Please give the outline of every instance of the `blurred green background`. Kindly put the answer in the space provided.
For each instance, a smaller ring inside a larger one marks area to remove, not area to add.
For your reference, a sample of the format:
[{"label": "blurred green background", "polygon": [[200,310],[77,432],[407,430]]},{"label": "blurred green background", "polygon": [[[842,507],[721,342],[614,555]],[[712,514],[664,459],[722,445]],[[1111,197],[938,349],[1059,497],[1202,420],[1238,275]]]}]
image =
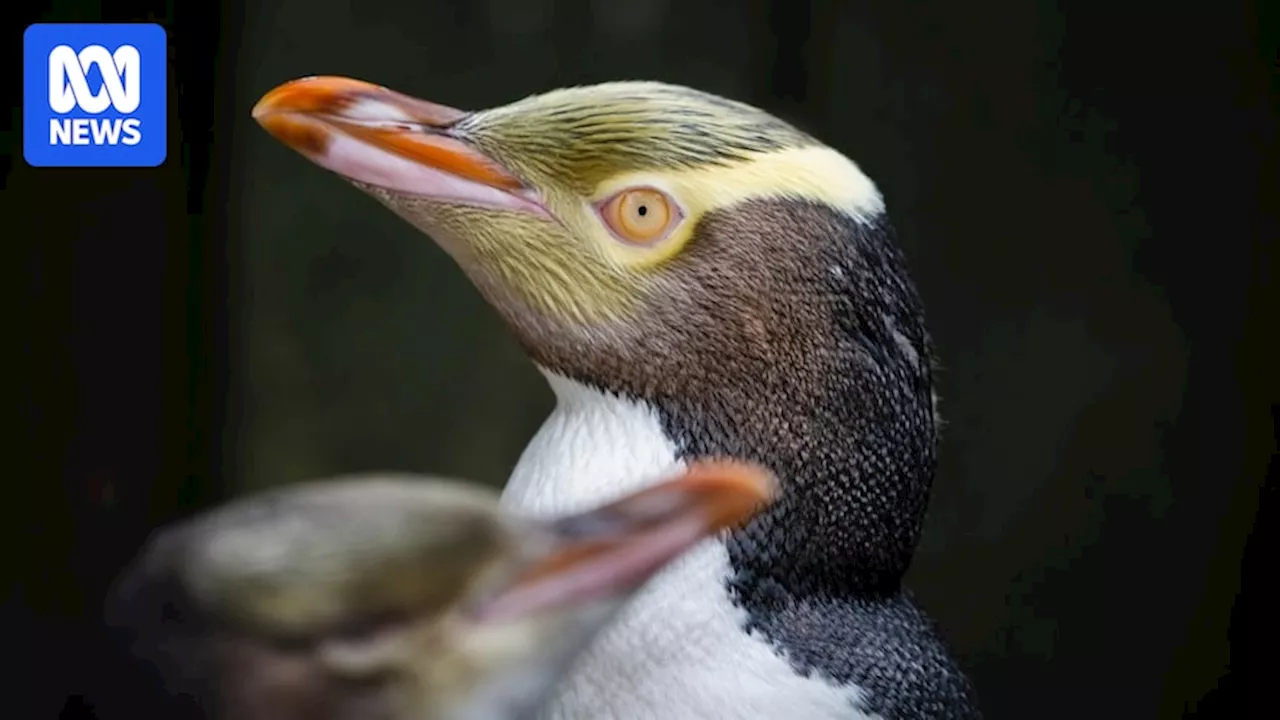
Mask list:
[{"label": "blurred green background", "polygon": [[1263,640],[1240,578],[1257,557],[1259,489],[1275,449],[1274,309],[1275,149],[1274,7],[1225,1],[1208,10],[1131,2],[716,2],[712,0],[230,0],[210,5],[62,2],[26,9],[28,21],[160,18],[170,27],[173,121],[169,164],[155,171],[36,171],[10,158],[2,210],[23,252],[13,281],[19,442],[33,460],[31,480],[15,487],[6,546],[19,578],[6,606],[32,639],[31,686],[47,689],[45,708],[121,701],[96,649],[71,664],[56,648],[89,641],[101,591],[153,526],[239,493],[312,477],[380,468],[429,472],[500,484],[553,403],[550,393],[500,323],[442,250],[370,199],[274,141],[250,120],[250,107],[274,85],[307,74],[345,74],[460,108],[488,107],[561,85],[631,78],[678,82],[757,104],[795,122],[855,159],[882,188],[925,302],[942,363],[938,376],[946,433],[928,525],[909,581],[971,672],[990,718],[1211,717],[1240,699],[1250,675],[1240,653]]}]

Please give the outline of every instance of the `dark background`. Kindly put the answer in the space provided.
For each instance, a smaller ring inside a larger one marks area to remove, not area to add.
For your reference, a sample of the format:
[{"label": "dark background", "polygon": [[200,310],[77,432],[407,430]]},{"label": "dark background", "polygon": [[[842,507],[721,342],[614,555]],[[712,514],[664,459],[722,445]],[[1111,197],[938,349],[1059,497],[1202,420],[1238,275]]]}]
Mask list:
[{"label": "dark background", "polygon": [[[927,531],[909,580],[971,673],[990,718],[1230,717],[1267,685],[1251,654],[1274,654],[1273,523],[1276,494],[1263,483],[1276,452],[1275,239],[1277,232],[1277,4],[988,0],[981,2],[714,2],[710,0],[270,0],[168,3],[140,1],[9,4],[12,94],[0,206],[7,290],[6,410],[16,459],[3,492],[4,616],[5,718],[139,718],[156,709],[132,667],[114,654],[98,618],[103,589],[154,526],[247,489],[345,471],[387,468],[454,474],[499,484],[551,405],[551,395],[488,308],[439,249],[372,201],[275,142],[250,121],[249,107],[273,85],[306,74],[352,75],[459,107],[487,107],[559,85],[623,78],[665,79],[753,102],[796,122],[857,160],[884,191],[924,298],[941,355],[940,390],[948,427]],[[160,169],[31,169],[20,159],[20,30],[29,21],[162,21],[170,36],[170,160]]]}]

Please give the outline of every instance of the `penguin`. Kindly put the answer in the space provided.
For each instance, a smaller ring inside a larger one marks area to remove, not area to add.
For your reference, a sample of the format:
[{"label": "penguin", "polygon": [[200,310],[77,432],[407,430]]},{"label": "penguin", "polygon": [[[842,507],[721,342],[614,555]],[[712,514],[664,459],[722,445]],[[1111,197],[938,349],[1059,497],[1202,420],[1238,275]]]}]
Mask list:
[{"label": "penguin", "polygon": [[704,538],[741,523],[768,502],[775,482],[763,468],[735,462],[707,462],[605,505],[549,519],[526,518],[502,510],[496,491],[455,480],[405,474],[353,475],[295,484],[245,497],[157,531],[117,582],[106,615],[135,657],[158,669],[168,691],[196,697],[206,717],[222,720],[527,720],[535,715],[567,665],[652,574]]},{"label": "penguin", "polygon": [[934,623],[902,583],[921,533],[936,465],[940,423],[934,389],[934,352],[921,303],[877,185],[852,160],[799,128],[751,105],[686,87],[650,81],[622,81],[556,89],[483,111],[467,112],[348,77],[312,77],[282,84],[262,97],[252,114],[267,132],[314,163],[353,184],[442,246],[507,325],[554,391],[557,406],[523,452],[503,492],[504,506],[536,514],[571,512],[618,496],[700,458],[721,456],[759,463],[780,478],[779,499],[739,530],[703,543],[663,570],[592,643],[546,706],[545,720],[643,719],[688,720],[980,718],[975,692]]}]

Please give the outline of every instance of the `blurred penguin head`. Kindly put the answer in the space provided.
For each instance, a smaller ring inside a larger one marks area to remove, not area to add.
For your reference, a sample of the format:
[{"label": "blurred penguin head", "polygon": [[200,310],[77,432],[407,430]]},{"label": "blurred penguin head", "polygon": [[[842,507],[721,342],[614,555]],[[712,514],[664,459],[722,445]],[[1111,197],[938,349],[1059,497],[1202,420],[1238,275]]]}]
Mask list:
[{"label": "blurred penguin head", "polygon": [[211,718],[245,720],[493,720],[531,717],[573,660],[621,606],[657,572],[704,538],[745,521],[771,497],[773,478],[753,465],[718,462],[692,465],[684,473],[608,505],[574,515],[550,519],[519,518],[500,512],[494,492],[470,484],[404,475],[353,477],[307,483],[249,497],[158,531],[133,566],[121,576],[108,607],[108,620],[127,634],[134,653],[158,669],[170,692],[194,695]]}]

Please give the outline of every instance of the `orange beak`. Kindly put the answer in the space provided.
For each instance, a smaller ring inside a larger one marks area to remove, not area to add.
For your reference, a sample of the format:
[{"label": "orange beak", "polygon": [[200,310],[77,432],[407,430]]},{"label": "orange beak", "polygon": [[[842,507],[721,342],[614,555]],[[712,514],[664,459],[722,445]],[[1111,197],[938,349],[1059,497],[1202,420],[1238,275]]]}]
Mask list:
[{"label": "orange beak", "polygon": [[470,113],[408,96],[374,84],[348,78],[327,76],[306,78],[288,82],[267,93],[253,109],[253,117],[275,138],[319,165],[350,180],[405,195],[546,214],[530,188],[502,166],[453,133],[453,127]]},{"label": "orange beak", "polygon": [[533,562],[481,600],[473,610],[479,619],[490,621],[520,617],[555,608],[573,607],[595,600],[621,600],[640,587],[665,566],[704,539],[747,522],[772,500],[777,486],[772,474],[756,465],[734,461],[705,461],[692,464],[681,474],[599,508],[551,521],[547,526],[556,543],[549,553]]}]

